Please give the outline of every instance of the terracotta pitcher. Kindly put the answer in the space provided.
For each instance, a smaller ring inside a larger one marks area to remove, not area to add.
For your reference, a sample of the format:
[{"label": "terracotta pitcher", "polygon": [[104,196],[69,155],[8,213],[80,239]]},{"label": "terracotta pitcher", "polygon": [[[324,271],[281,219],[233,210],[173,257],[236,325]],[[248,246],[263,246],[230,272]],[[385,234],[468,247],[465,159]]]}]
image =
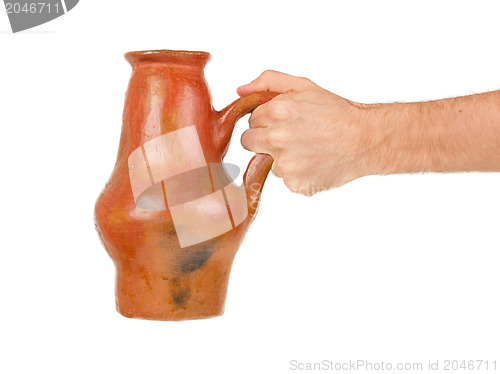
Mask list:
[{"label": "terracotta pitcher", "polygon": [[223,314],[230,271],[234,257],[257,210],[261,190],[272,163],[272,157],[265,155],[256,155],[251,161],[245,173],[243,187],[234,185],[222,163],[236,120],[277,95],[270,92],[255,93],[239,99],[220,111],[213,109],[203,70],[211,55],[205,52],[159,50],[126,53],[126,58],[133,69],[126,96],[120,145],[114,171],[95,205],[96,227],[102,242],[116,267],[116,308],[123,316],[159,320],[177,320],[213,317]]}]

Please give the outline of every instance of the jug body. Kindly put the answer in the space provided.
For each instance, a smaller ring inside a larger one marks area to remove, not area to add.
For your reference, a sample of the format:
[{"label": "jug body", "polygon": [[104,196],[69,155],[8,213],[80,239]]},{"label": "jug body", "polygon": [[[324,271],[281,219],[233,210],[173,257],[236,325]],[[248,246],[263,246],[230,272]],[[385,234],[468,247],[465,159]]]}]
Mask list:
[{"label": "jug body", "polygon": [[253,182],[254,196],[249,198],[249,188],[235,186],[225,171],[222,160],[226,147],[227,134],[221,135],[220,128],[225,126],[231,129],[238,116],[236,112],[243,114],[268,98],[252,99],[253,104],[243,108],[236,104],[220,112],[214,111],[202,69],[210,57],[204,52],[172,51],[129,52],[126,56],[133,69],[126,95],[119,151],[112,175],[98,199],[95,208],[96,227],[102,242],[116,267],[116,308],[123,316],[159,320],[180,320],[212,317],[223,313],[231,264],[257,208],[248,202],[256,203],[272,161],[267,158],[256,160],[245,177]]}]

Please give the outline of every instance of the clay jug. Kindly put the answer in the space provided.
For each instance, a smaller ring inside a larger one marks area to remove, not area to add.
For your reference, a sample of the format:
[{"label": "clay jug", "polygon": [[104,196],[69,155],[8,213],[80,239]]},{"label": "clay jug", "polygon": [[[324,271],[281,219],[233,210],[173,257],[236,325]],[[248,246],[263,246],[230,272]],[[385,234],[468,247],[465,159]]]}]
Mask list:
[{"label": "clay jug", "polygon": [[129,52],[125,56],[133,69],[126,95],[120,144],[117,159],[111,177],[96,202],[95,211],[96,227],[102,242],[116,267],[116,304],[118,312],[127,317],[160,320],[177,320],[213,317],[223,314],[230,271],[234,257],[257,210],[262,187],[272,164],[272,158],[267,155],[256,155],[251,161],[244,175],[242,187],[234,184],[222,162],[236,121],[277,94],[269,92],[255,93],[238,99],[221,111],[214,110],[203,70],[211,55],[205,52],[159,50],[155,51]]}]

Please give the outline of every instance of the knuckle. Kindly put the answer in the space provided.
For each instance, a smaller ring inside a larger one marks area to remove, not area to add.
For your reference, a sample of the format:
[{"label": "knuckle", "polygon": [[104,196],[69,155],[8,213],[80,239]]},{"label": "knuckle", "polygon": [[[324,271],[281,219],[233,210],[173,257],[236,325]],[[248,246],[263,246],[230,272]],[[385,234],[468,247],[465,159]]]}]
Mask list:
[{"label": "knuckle", "polygon": [[273,129],[268,131],[267,140],[268,145],[272,147],[277,149],[281,149],[286,147],[288,142],[288,137],[286,132],[280,129]]},{"label": "knuckle", "polygon": [[274,70],[270,70],[268,69],[261,73],[258,79],[261,80],[266,80],[270,79],[274,76],[275,72]]},{"label": "knuckle", "polygon": [[304,86],[315,86],[315,83],[311,80],[309,78],[303,77],[299,77],[300,80]]},{"label": "knuckle", "polygon": [[285,101],[281,100],[274,100],[270,101],[266,107],[266,114],[271,120],[280,121],[290,118],[291,112],[290,104]]}]

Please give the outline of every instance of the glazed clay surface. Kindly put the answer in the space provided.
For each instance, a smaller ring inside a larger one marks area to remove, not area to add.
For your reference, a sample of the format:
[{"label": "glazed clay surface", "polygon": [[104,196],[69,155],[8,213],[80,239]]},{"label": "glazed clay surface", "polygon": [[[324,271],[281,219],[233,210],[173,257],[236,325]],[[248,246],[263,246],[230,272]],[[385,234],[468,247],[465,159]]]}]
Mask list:
[{"label": "glazed clay surface", "polygon": [[180,320],[212,317],[223,313],[231,265],[246,232],[256,213],[262,187],[272,164],[272,158],[266,155],[256,155],[250,163],[244,176],[243,186],[234,185],[222,161],[227,149],[235,122],[258,106],[277,95],[270,92],[255,93],[237,100],[221,111],[213,109],[203,70],[210,56],[205,52],[159,50],[127,53],[126,57],[133,69],[126,96],[120,145],[114,171],[95,205],[96,227],[102,242],[116,267],[116,308],[123,316],[159,320]]}]

